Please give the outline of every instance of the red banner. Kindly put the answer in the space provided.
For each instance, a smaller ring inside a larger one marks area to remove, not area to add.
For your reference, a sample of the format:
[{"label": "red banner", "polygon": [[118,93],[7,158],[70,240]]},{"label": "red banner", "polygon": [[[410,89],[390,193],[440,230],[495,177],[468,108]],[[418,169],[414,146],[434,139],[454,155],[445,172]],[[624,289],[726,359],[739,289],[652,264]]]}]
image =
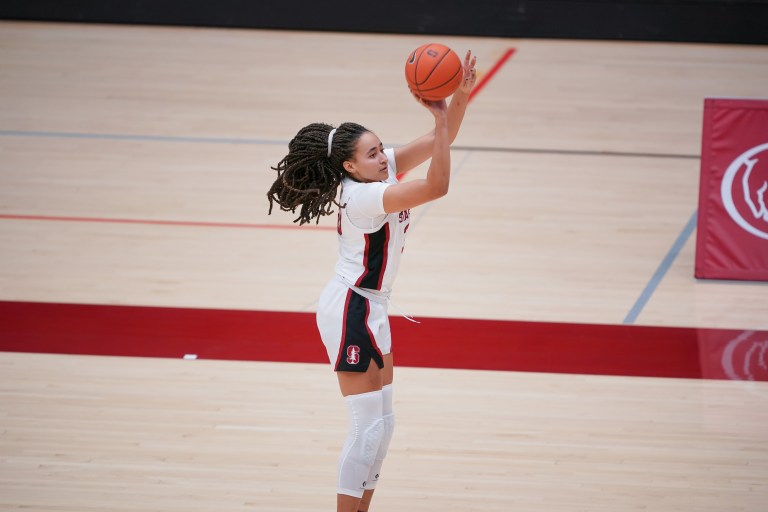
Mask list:
[{"label": "red banner", "polygon": [[768,280],[768,100],[738,99],[705,99],[704,109],[695,270],[695,277],[709,279]]}]

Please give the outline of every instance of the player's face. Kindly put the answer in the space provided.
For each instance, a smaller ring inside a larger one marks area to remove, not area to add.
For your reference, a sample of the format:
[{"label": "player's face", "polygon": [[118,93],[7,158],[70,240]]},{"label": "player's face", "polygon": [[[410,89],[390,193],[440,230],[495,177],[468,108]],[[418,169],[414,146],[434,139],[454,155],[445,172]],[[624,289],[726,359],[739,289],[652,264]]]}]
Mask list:
[{"label": "player's face", "polygon": [[383,146],[379,138],[371,132],[364,132],[357,141],[356,148],[353,158],[344,162],[344,167],[355,180],[362,182],[374,182],[386,180],[388,176],[388,160],[383,151]]}]

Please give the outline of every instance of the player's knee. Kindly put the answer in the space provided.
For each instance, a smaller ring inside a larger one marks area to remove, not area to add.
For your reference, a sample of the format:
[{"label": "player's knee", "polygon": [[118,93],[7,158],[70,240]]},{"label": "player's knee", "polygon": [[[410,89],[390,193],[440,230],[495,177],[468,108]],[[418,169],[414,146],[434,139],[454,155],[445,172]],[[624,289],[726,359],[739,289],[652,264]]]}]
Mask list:
[{"label": "player's knee", "polygon": [[339,465],[339,492],[359,497],[366,488],[370,470],[376,459],[387,431],[386,421],[382,417],[382,406],[381,391],[357,395],[349,395],[346,399],[350,415],[350,422],[349,429]]},{"label": "player's knee", "polygon": [[375,460],[386,434],[386,426],[385,422],[381,417],[368,427],[363,434],[360,453],[362,463],[367,466],[371,466]]},{"label": "player's knee", "polygon": [[383,459],[386,454],[394,432],[395,428],[395,418],[394,414],[389,414],[382,417],[383,427],[383,431],[381,443],[379,450],[380,456]]}]

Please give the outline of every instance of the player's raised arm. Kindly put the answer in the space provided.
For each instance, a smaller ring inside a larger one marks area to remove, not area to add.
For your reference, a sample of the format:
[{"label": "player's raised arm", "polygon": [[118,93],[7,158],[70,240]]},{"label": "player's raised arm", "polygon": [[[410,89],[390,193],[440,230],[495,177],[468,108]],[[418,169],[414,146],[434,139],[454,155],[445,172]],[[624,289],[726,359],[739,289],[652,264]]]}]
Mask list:
[{"label": "player's raised arm", "polygon": [[[472,56],[471,51],[467,51],[459,73],[460,81],[456,82],[454,89],[449,89],[453,94],[448,107],[448,140],[451,145],[459,132],[466,110],[471,92],[476,82],[476,57]],[[406,173],[427,160],[432,154],[435,133],[434,130],[395,150],[398,169],[399,173]],[[418,93],[409,79],[409,86],[415,97],[419,99]],[[406,64],[406,77],[408,77],[408,64]]]},{"label": "player's raised arm", "polygon": [[383,197],[385,212],[390,213],[402,211],[417,206],[444,196],[448,192],[450,177],[450,150],[447,107],[445,100],[435,101],[420,100],[422,104],[432,113],[435,119],[435,128],[433,132],[431,152],[432,157],[425,179],[419,179],[393,185],[387,188]]}]

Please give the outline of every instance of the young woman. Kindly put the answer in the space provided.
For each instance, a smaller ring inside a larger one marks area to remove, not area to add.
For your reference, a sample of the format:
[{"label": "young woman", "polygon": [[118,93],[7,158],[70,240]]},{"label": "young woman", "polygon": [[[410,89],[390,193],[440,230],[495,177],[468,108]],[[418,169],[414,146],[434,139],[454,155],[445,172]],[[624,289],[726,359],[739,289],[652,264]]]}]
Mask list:
[{"label": "young woman", "polygon": [[[311,124],[301,129],[289,144],[289,153],[273,168],[279,173],[268,193],[270,215],[275,202],[283,211],[300,212],[296,221],[303,224],[333,213],[334,204],[338,209],[339,253],[335,276],[322,291],[317,307],[317,324],[348,409],[350,424],[338,466],[337,512],[367,512],[394,429],[392,405],[393,361],[387,307],[410,220],[410,208],[438,199],[448,193],[450,173],[450,145],[458,133],[476,77],[475,60],[468,51],[463,62],[463,81],[447,106],[445,101],[426,101],[416,98],[434,116],[435,130],[398,149],[386,149],[374,133],[355,123],[343,123],[337,128],[321,123]],[[426,178],[399,183],[396,177],[431,158]]]}]

